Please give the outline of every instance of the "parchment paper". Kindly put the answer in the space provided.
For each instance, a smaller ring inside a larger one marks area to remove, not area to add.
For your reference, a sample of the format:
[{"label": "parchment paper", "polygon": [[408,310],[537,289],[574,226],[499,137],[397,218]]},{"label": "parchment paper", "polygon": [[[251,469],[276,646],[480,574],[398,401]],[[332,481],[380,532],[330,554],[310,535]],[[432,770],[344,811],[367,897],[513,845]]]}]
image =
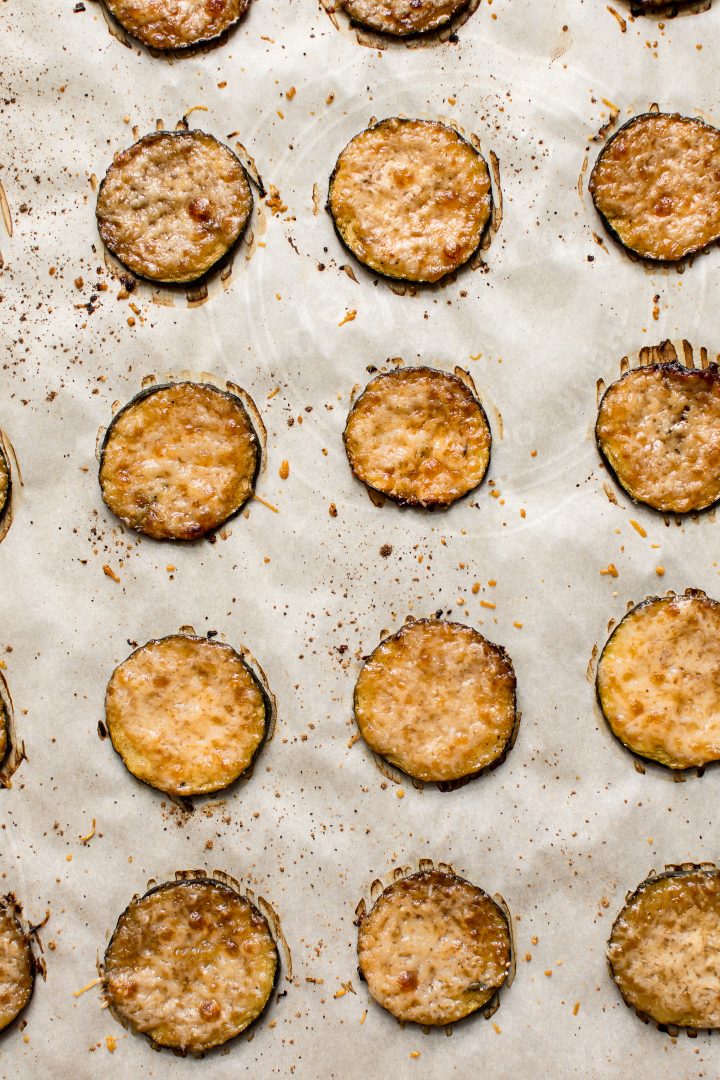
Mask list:
[{"label": "parchment paper", "polygon": [[[30,921],[50,920],[40,933],[48,972],[21,1024],[0,1040],[0,1074],[6,1077],[441,1077],[711,1077],[720,1074],[720,1046],[708,1036],[670,1040],[626,1009],[606,971],[603,948],[626,891],[665,863],[719,858],[716,770],[678,784],[658,768],[641,775],[599,718],[586,669],[611,620],[648,594],[694,585],[718,596],[718,524],[710,514],[679,525],[607,494],[592,435],[598,380],[618,377],[620,357],[671,336],[720,350],[717,249],[680,272],[634,264],[607,237],[577,179],[614,102],[622,120],[652,104],[720,122],[715,11],[674,20],[636,19],[622,27],[602,0],[484,0],[453,43],[426,49],[364,47],[311,0],[254,0],[248,17],[223,47],[170,63],[113,38],[97,3],[9,1],[2,6],[2,170],[15,235],[0,235],[3,344],[0,420],[23,470],[12,526],[0,549],[3,659],[27,758],[0,799],[0,888],[16,892]],[[99,988],[72,996],[92,979],[115,921],[134,893],[192,866],[229,873],[273,903],[293,953],[294,975],[253,1033],[200,1061],[155,1052],[101,1009]],[[368,121],[397,113],[453,120],[500,158],[505,217],[481,267],[442,287],[400,295],[358,267],[338,243],[326,212],[313,213],[313,184],[322,197],[337,153]],[[267,464],[257,490],[279,513],[256,502],[214,544],[160,545],[123,531],[102,504],[96,477],[95,435],[149,375],[188,369],[235,381],[254,396],[268,428]],[[517,743],[503,766],[453,793],[395,784],[380,773],[361,741],[352,745],[351,693],[363,656],[407,617],[444,610],[508,647],[517,671],[522,722]],[[278,726],[249,779],[187,814],[133,779],[97,731],[109,672],[138,644],[186,624],[253,650],[278,700]],[[91,176],[101,178],[113,155],[163,120],[168,127],[198,104],[189,120],[234,145],[240,139],[288,209],[274,215],[261,200],[228,282],[211,281],[206,303],[189,308],[184,294],[140,285],[128,300],[107,272],[95,225]],[[474,1018],[446,1032],[400,1026],[371,1001],[356,972],[354,909],[374,878],[426,858],[442,861],[507,902],[514,916],[519,970],[492,1021]],[[340,440],[352,390],[393,357],[471,370],[495,432],[489,485],[444,514],[374,507],[349,471]]]}]

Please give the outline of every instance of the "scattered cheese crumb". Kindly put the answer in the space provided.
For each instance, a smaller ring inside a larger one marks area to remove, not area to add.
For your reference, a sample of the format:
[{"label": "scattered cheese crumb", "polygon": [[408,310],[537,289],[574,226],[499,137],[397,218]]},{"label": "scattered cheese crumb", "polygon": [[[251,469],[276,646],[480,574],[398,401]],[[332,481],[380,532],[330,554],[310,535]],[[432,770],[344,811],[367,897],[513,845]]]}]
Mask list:
[{"label": "scattered cheese crumb", "polygon": [[103,571],[106,576],[110,578],[117,583],[120,583],[121,579],[112,569],[108,564],[103,564]]},{"label": "scattered cheese crumb", "polygon": [[657,566],[655,570],[657,576],[661,577],[664,576],[665,572],[665,568],[662,566]]},{"label": "scattered cheese crumb", "polygon": [[613,563],[610,563],[607,568],[600,570],[600,576],[610,576],[616,579],[619,575],[619,572]]},{"label": "scattered cheese crumb", "polygon": [[341,327],[347,323],[354,321],[357,315],[357,309],[352,309],[347,311],[342,320],[338,324],[338,326]]},{"label": "scattered cheese crumb", "polygon": [[630,519],[630,524],[638,533],[643,538],[647,537],[647,533],[643,526],[638,522],[634,519]]},{"label": "scattered cheese crumb", "polygon": [[283,460],[279,468],[279,474],[280,478],[284,480],[288,478],[290,470],[289,463],[287,460]]}]

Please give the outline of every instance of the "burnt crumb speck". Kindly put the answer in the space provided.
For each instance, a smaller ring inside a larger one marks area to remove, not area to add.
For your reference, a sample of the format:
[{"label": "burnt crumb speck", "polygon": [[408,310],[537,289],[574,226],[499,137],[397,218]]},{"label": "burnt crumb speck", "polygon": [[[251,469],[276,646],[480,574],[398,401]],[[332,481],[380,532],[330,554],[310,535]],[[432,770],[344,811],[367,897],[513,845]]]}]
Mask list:
[{"label": "burnt crumb speck", "polygon": [[386,543],[381,546],[379,550],[380,555],[384,558],[388,558],[393,552],[393,548],[391,544]]},{"label": "burnt crumb speck", "polygon": [[86,9],[84,2],[79,2],[74,5],[73,12],[76,13],[83,13]]}]

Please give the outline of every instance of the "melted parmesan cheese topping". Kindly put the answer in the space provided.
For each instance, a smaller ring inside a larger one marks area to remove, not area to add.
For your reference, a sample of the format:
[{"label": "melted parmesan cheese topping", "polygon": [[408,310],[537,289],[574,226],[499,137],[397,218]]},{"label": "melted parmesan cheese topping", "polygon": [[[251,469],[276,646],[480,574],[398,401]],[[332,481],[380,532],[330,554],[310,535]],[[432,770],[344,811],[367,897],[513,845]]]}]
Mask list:
[{"label": "melted parmesan cheese topping", "polygon": [[699,766],[720,758],[720,605],[701,594],[652,599],[632,610],[617,626],[601,655],[597,676],[597,689],[603,712],[615,735],[634,752],[673,768]]},{"label": "melted parmesan cheese topping", "polygon": [[276,946],[263,915],[245,898],[217,882],[199,880],[162,886],[130,904],[119,920],[105,955],[104,989],[115,1013],[134,1030],[147,1035],[158,1045],[199,1053],[226,1042],[248,1027],[264,1010],[273,988],[278,959]]},{"label": "melted parmesan cheese topping", "polygon": [[107,687],[105,706],[107,727],[114,746],[133,776],[164,792],[178,796],[196,795],[224,789],[246,770],[263,739],[266,728],[266,707],[264,695],[246,664],[229,645],[180,635],[147,643],[116,668]]},{"label": "melted parmesan cheese topping", "polygon": [[445,24],[458,12],[467,6],[468,0],[341,0],[342,6],[350,17],[356,22],[380,32],[396,36],[403,36],[431,31]]},{"label": "melted parmesan cheese topping", "polygon": [[363,483],[404,504],[447,506],[478,486],[485,476],[490,459],[491,433],[482,405],[460,378],[429,368],[408,368],[382,375],[371,381],[350,412],[344,434],[345,447],[352,469]]},{"label": "melted parmesan cheese topping", "polygon": [[158,132],[146,136],[115,157],[100,188],[97,204],[97,218],[100,235],[111,252],[132,271],[142,277],[166,283],[194,282],[213,266],[236,242],[245,228],[252,209],[252,193],[243,166],[230,150],[211,136],[199,131],[187,132]]},{"label": "melted parmesan cheese topping", "polygon": [[690,370],[675,364],[666,364],[632,370],[609,388],[601,402],[596,432],[600,446],[621,484],[633,498],[660,510],[682,513],[707,507],[720,498],[720,375],[716,366],[705,370]]},{"label": "melted parmesan cheese topping", "polygon": [[697,1028],[720,1028],[720,879],[717,872],[697,870],[669,873],[642,885],[622,910],[613,927],[608,949],[608,957],[613,975],[626,1002],[658,1023]]},{"label": "melted parmesan cheese topping", "polygon": [[31,997],[33,986],[33,961],[29,945],[15,915],[12,903],[4,899],[0,899],[0,1031],[7,1027],[17,1016],[26,1005]]},{"label": "melted parmesan cheese topping", "polygon": [[435,870],[412,875],[395,882],[384,891],[360,926],[358,941],[359,966],[373,998],[398,1019],[432,1026],[453,1023],[485,1005],[507,979],[511,958],[511,945],[507,922],[499,907],[480,889],[448,873]]},{"label": "melted parmesan cheese topping", "polygon": [[194,540],[221,525],[245,503],[253,492],[260,455],[257,437],[241,400],[204,384],[178,383],[142,394],[116,416],[108,431],[102,454],[99,478],[105,504],[128,526],[156,539]]},{"label": "melted parmesan cheese topping", "polygon": [[408,624],[378,647],[362,669],[355,689],[355,714],[361,734],[372,749],[411,776],[427,781],[448,781],[471,775],[497,760],[504,753],[514,729],[516,713],[515,691],[516,681],[512,665],[505,652],[471,628],[457,624],[424,620]]},{"label": "melted parmesan cheese topping", "polygon": [[356,136],[340,154],[330,185],[328,206],[343,241],[362,264],[384,275],[409,281],[434,282],[468,261],[478,247],[491,213],[492,201],[490,178],[486,162],[479,153],[453,130],[440,123],[392,118],[381,122]]},{"label": "melted parmesan cheese topping", "polygon": [[150,47],[162,50],[174,50],[214,39],[239,20],[248,8],[249,0],[105,0],[106,6],[117,20],[130,34]]},{"label": "melted parmesan cheese topping", "polygon": [[720,236],[720,131],[700,121],[672,114],[645,114],[634,119],[611,138],[602,151],[593,170],[589,186],[596,208],[623,245],[644,257],[672,261],[705,247]]}]

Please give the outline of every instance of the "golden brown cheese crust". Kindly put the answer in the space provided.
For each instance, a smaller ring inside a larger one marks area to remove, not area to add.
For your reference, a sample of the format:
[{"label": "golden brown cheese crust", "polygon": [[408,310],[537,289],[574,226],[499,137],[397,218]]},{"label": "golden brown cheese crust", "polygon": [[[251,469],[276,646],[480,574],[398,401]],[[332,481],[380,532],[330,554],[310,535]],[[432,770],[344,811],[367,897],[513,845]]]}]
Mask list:
[{"label": "golden brown cheese crust", "polygon": [[646,366],[630,371],[608,388],[601,402],[596,427],[596,436],[601,453],[620,484],[632,498],[661,511],[681,513],[707,508],[720,498],[720,372],[715,364],[704,370],[689,369],[675,363]]},{"label": "golden brown cheese crust", "polygon": [[668,871],[642,884],[626,903],[615,921],[608,946],[608,958],[612,974],[625,1001],[631,1006],[661,1025],[711,1029],[720,1027],[720,876],[715,868],[697,868]]},{"label": "golden brown cheese crust", "polygon": [[633,118],[612,137],[601,152],[591,174],[589,189],[596,207],[609,229],[625,247],[646,259],[676,261],[707,246],[720,236],[720,131],[698,120],[674,114],[648,113]]},{"label": "golden brown cheese crust", "polygon": [[629,612],[614,630],[601,655],[597,673],[597,695],[604,715],[617,738],[636,754],[676,769],[700,766],[720,758],[720,604],[702,594],[689,591],[684,595],[648,599]]},{"label": "golden brown cheese crust", "polygon": [[128,33],[151,48],[174,51],[214,40],[242,18],[249,5],[249,0],[104,0],[111,13]]},{"label": "golden brown cheese crust", "polygon": [[260,461],[260,443],[241,399],[208,385],[185,382],[161,386],[141,393],[118,413],[108,428],[101,455],[99,479],[104,502],[127,526],[158,540],[195,540],[223,524],[252,496]]},{"label": "golden brown cheese crust", "polygon": [[448,506],[478,486],[487,472],[491,449],[491,433],[486,414],[481,404],[465,383],[455,376],[425,367],[400,369],[374,378],[355,403],[348,417],[343,438],[351,469],[364,484],[405,505]]},{"label": "golden brown cheese crust", "polygon": [[28,940],[18,920],[12,898],[0,898],[0,1032],[6,1028],[19,1014],[29,1002],[34,987],[34,962]]},{"label": "golden brown cheese crust", "polygon": [[4,450],[0,445],[0,521],[8,508],[11,494],[11,474],[9,464]]},{"label": "golden brown cheese crust", "polygon": [[183,635],[177,635],[150,642],[137,650],[114,670],[108,685],[105,702],[106,724],[114,747],[133,776],[161,791],[177,796],[191,796],[217,791],[227,787],[247,769],[264,738],[267,719],[266,700],[262,688],[237,652],[224,643]]},{"label": "golden brown cheese crust", "polygon": [[506,981],[511,963],[511,940],[506,918],[496,903],[480,889],[450,873],[433,870],[420,872],[398,880],[384,890],[370,912],[361,922],[358,937],[359,966],[372,997],[398,1019],[433,1026],[453,1023],[483,1007]]},{"label": "golden brown cheese crust", "polygon": [[114,1014],[135,1031],[147,1035],[156,1045],[192,1052],[202,1052],[223,1044],[244,1030],[262,1013],[273,990],[278,962],[277,949],[264,916],[245,898],[220,882],[204,879],[164,884],[132,902],[121,916],[104,957],[104,990]]},{"label": "golden brown cheese crust", "polygon": [[516,681],[512,663],[504,650],[490,642],[472,628],[460,624],[441,621],[420,620],[406,624],[401,631],[381,643],[363,667],[355,687],[354,708],[359,730],[371,749],[414,778],[429,781],[450,781],[475,774],[503,757],[513,734],[516,720]]},{"label": "golden brown cheese crust", "polygon": [[253,198],[245,170],[233,151],[202,131],[163,131],[149,134],[115,157],[100,187],[96,211],[99,232],[108,249],[135,274],[154,281],[169,283],[189,283],[197,280],[221,259],[242,235],[252,210]]},{"label": "golden brown cheese crust", "polygon": [[446,24],[467,5],[468,0],[341,0],[341,6],[353,21],[376,31],[398,37],[430,32]]},{"label": "golden brown cheese crust", "polygon": [[356,135],[340,154],[330,182],[328,206],[340,238],[359,261],[372,270],[392,278],[418,282],[434,282],[466,263],[477,250],[492,212],[491,180],[485,159],[454,130],[438,122],[390,118]]}]

